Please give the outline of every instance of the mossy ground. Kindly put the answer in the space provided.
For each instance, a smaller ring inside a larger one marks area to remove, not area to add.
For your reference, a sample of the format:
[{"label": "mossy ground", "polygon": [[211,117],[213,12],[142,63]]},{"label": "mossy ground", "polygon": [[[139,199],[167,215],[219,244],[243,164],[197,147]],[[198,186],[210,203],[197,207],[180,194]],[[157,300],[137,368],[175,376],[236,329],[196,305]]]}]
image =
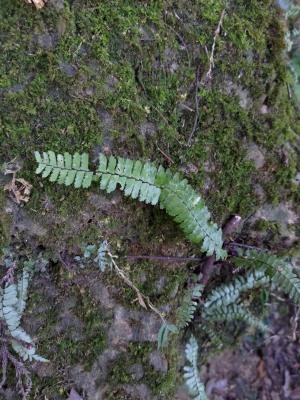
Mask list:
[{"label": "mossy ground", "polygon": [[[105,236],[123,254],[132,253],[177,255],[189,252],[182,235],[161,211],[108,196],[106,202],[113,204],[104,210],[94,204],[87,192],[54,186],[34,175],[33,150],[88,151],[94,161],[99,150],[107,150],[117,155],[154,161],[185,173],[194,187],[203,194],[216,222],[221,223],[231,214],[238,213],[244,217],[250,215],[261,202],[252,189],[256,183],[262,186],[268,201],[276,202],[290,198],[299,200],[299,188],[292,181],[299,166],[295,153],[299,123],[287,91],[284,54],[284,32],[279,13],[272,0],[262,2],[258,0],[226,2],[218,0],[179,1],[175,4],[164,1],[65,1],[63,7],[59,7],[60,2],[51,2],[40,12],[18,0],[2,0],[0,7],[1,50],[0,55],[0,160],[8,161],[16,157],[23,162],[22,176],[33,184],[34,189],[26,210],[36,220],[48,227],[51,235],[38,239],[54,260],[65,250],[74,255],[87,243],[94,243]],[[217,24],[224,7],[226,11],[221,35],[217,41],[212,82],[200,89],[199,123],[190,147],[187,142],[195,120],[195,98],[196,70],[203,78],[208,68],[208,56]],[[140,286],[150,297],[158,274],[158,267],[137,263],[127,268],[133,280],[137,282],[142,271],[146,271],[148,281]],[[247,158],[244,143],[255,142],[266,151],[266,163],[259,172]],[[168,286],[159,297],[154,293],[152,300],[163,303],[177,282],[183,286],[183,274],[165,268]],[[241,89],[246,89],[250,100],[243,108],[238,93],[227,93],[228,82],[233,82]],[[73,349],[67,339],[62,338],[59,352],[80,357],[80,348]],[[126,288],[120,288],[120,297],[130,304],[133,296]],[[261,113],[262,106],[267,107],[268,113]],[[2,227],[0,242],[5,241]],[[99,189],[93,188],[95,196]]]}]

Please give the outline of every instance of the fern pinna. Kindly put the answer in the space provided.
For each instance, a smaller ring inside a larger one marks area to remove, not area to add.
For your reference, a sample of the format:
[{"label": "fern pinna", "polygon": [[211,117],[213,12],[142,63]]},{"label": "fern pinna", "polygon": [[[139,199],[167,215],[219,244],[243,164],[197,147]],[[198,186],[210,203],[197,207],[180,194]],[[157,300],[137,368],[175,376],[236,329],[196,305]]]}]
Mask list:
[{"label": "fern pinna", "polygon": [[205,388],[203,384],[200,379],[198,369],[198,344],[194,336],[192,336],[186,345],[185,352],[188,364],[184,366],[184,372],[183,376],[187,387],[193,399],[194,400],[208,400],[205,392]]},{"label": "fern pinna", "polygon": [[273,285],[278,288],[284,291],[289,297],[293,301],[300,306],[300,280],[297,274],[293,270],[293,266],[288,261],[267,252],[261,252],[254,250],[248,250],[241,253],[238,257],[234,257],[234,264],[240,267],[248,267],[264,271],[265,275],[269,276]]},{"label": "fern pinna", "polygon": [[4,288],[0,288],[0,319],[4,321],[6,325],[8,333],[11,338],[11,344],[16,353],[18,353],[24,361],[28,360],[31,361],[33,360],[45,362],[48,360],[36,354],[36,349],[32,339],[24,330],[21,326],[21,318],[26,306],[28,287],[30,276],[30,269],[25,265],[22,274],[19,278],[17,283],[6,283]]},{"label": "fern pinna", "polygon": [[131,160],[113,156],[107,157],[101,153],[99,157],[99,164],[96,174],[89,170],[88,163],[88,154],[82,154],[76,153],[72,156],[68,153],[56,155],[52,150],[41,154],[35,151],[35,157],[38,164],[36,172],[45,178],[49,177],[50,181],[60,184],[70,185],[74,184],[75,188],[89,188],[93,180],[100,180],[100,189],[105,190],[109,193],[115,190],[118,186],[126,196],[154,205],[159,204],[180,226],[189,240],[196,244],[201,243],[201,249],[209,255],[215,254],[217,259],[224,259],[227,254],[223,247],[222,232],[217,225],[210,221],[210,214],[199,194],[183,179],[177,174],[172,174],[170,170],[166,170],[162,167],[157,167],[152,163]]}]

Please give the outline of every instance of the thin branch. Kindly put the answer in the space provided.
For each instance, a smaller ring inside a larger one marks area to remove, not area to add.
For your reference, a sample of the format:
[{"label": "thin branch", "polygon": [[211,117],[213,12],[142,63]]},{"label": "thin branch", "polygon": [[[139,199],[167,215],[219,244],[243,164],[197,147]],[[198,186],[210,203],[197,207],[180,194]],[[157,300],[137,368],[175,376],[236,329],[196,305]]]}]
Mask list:
[{"label": "thin branch", "polygon": [[118,275],[122,278],[124,282],[136,292],[138,300],[141,306],[147,309],[147,306],[155,313],[160,317],[163,323],[167,323],[161,312],[153,305],[148,296],[147,296],[140,292],[140,291],[134,284],[127,276],[124,271],[120,268],[118,266],[114,259],[115,257],[108,251],[107,250],[107,254],[111,259],[111,261]]},{"label": "thin branch", "polygon": [[156,261],[163,261],[167,262],[171,261],[178,262],[196,262],[203,261],[203,256],[202,258],[198,257],[187,257],[167,256],[159,256],[133,255],[128,255],[123,258],[125,258],[133,261],[141,259]]},{"label": "thin branch", "polygon": [[214,56],[215,52],[216,42],[220,34],[224,18],[226,10],[224,9],[221,14],[217,28],[215,31],[212,48],[211,51],[209,59],[209,68],[206,74],[206,81],[209,81],[212,77],[212,71],[214,67]]},{"label": "thin branch", "polygon": [[214,59],[216,44],[218,38],[220,34],[226,10],[224,9],[221,14],[217,27],[215,31],[213,42],[209,58],[209,68],[203,79],[199,83],[199,73],[200,67],[197,68],[196,76],[195,95],[195,117],[193,127],[190,133],[187,143],[188,146],[191,146],[192,139],[198,127],[199,115],[199,109],[200,97],[198,93],[200,85],[204,85],[210,81],[212,77],[212,73],[214,66]]}]

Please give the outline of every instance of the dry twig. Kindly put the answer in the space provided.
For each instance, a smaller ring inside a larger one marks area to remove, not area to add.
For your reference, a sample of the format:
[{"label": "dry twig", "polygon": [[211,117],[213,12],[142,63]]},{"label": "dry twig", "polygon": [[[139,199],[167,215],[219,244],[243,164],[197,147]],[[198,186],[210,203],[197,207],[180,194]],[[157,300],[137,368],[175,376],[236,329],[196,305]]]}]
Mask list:
[{"label": "dry twig", "polygon": [[193,126],[190,134],[188,139],[187,146],[191,146],[192,139],[198,127],[199,115],[199,109],[200,97],[198,93],[200,86],[204,86],[206,84],[210,81],[212,77],[212,73],[214,66],[214,57],[216,45],[217,40],[220,34],[226,10],[224,9],[221,14],[217,27],[215,31],[213,42],[209,58],[209,68],[207,72],[204,76],[199,83],[199,67],[197,68],[196,77],[195,92],[196,90],[195,99],[195,117]]},{"label": "dry twig", "polygon": [[163,323],[166,323],[165,319],[161,312],[153,305],[148,296],[146,296],[142,293],[140,291],[134,284],[127,276],[124,271],[120,268],[118,266],[114,259],[117,257],[113,256],[108,250],[107,254],[110,258],[114,268],[117,273],[128,286],[132,288],[135,292],[140,305],[145,309],[149,308],[160,317]]}]

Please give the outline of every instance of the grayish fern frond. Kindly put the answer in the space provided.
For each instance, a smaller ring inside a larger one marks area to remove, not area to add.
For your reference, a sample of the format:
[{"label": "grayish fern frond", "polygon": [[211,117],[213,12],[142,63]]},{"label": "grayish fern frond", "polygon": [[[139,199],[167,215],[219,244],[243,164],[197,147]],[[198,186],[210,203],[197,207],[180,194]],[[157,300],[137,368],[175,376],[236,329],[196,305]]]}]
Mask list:
[{"label": "grayish fern frond", "polygon": [[235,257],[234,260],[235,264],[239,266],[249,266],[252,268],[258,268],[264,271],[269,275],[273,284],[277,287],[285,292],[296,304],[300,305],[300,280],[298,276],[293,271],[292,265],[285,260],[274,255],[267,253],[263,252],[259,252],[252,250],[248,250],[240,255],[239,257]]},{"label": "grayish fern frond", "polygon": [[248,309],[240,305],[234,304],[229,304],[231,305],[212,308],[207,308],[203,314],[204,318],[210,321],[220,322],[223,321],[229,322],[230,321],[239,320],[243,321],[248,325],[253,327],[263,332],[268,331],[268,327],[259,319],[254,316]]},{"label": "grayish fern frond", "polygon": [[270,278],[262,271],[256,271],[252,272],[248,272],[245,276],[241,276],[237,277],[231,282],[227,284],[222,285],[218,287],[212,291],[207,299],[204,304],[204,309],[226,306],[232,303],[235,303],[242,293],[252,289],[264,286],[270,284]]},{"label": "grayish fern frond", "polygon": [[189,391],[193,399],[194,400],[208,400],[206,395],[204,386],[200,379],[197,365],[198,357],[198,345],[196,339],[192,335],[190,339],[186,345],[185,352],[187,360],[189,364],[184,366],[184,372],[183,376]]},{"label": "grayish fern frond", "polygon": [[74,188],[87,188],[91,186],[93,176],[93,172],[89,171],[89,157],[87,153],[80,154],[76,152],[73,156],[67,152],[63,154],[56,154],[51,150],[41,154],[37,151],[35,152],[35,156],[38,166],[36,170],[36,174],[42,174],[43,179],[49,177],[50,182],[56,182],[59,184],[63,184],[67,186],[74,184]]},{"label": "grayish fern frond", "polygon": [[26,306],[27,295],[30,276],[30,263],[26,263],[17,284],[10,283],[5,284],[4,289],[1,289],[0,294],[0,317],[5,321],[9,335],[11,336],[11,343],[13,348],[24,361],[29,360],[29,361],[36,360],[46,362],[47,360],[37,355],[35,346],[32,339],[24,330],[20,325],[23,312]]},{"label": "grayish fern frond", "polygon": [[108,243],[105,239],[100,245],[97,251],[97,257],[93,260],[98,263],[99,268],[101,272],[105,272],[106,268],[112,269],[112,261],[108,254]]},{"label": "grayish fern frond", "polygon": [[182,303],[178,309],[177,314],[177,324],[179,328],[180,329],[181,329],[187,326],[193,320],[196,309],[198,305],[197,299],[201,297],[203,289],[203,285],[196,284],[194,288],[188,290],[183,299]]},{"label": "grayish fern frond", "polygon": [[27,300],[28,293],[28,289],[31,271],[32,273],[33,263],[29,262],[24,262],[23,269],[22,273],[18,280],[17,286],[18,298],[18,303],[17,310],[20,315],[22,315],[25,309]]}]

